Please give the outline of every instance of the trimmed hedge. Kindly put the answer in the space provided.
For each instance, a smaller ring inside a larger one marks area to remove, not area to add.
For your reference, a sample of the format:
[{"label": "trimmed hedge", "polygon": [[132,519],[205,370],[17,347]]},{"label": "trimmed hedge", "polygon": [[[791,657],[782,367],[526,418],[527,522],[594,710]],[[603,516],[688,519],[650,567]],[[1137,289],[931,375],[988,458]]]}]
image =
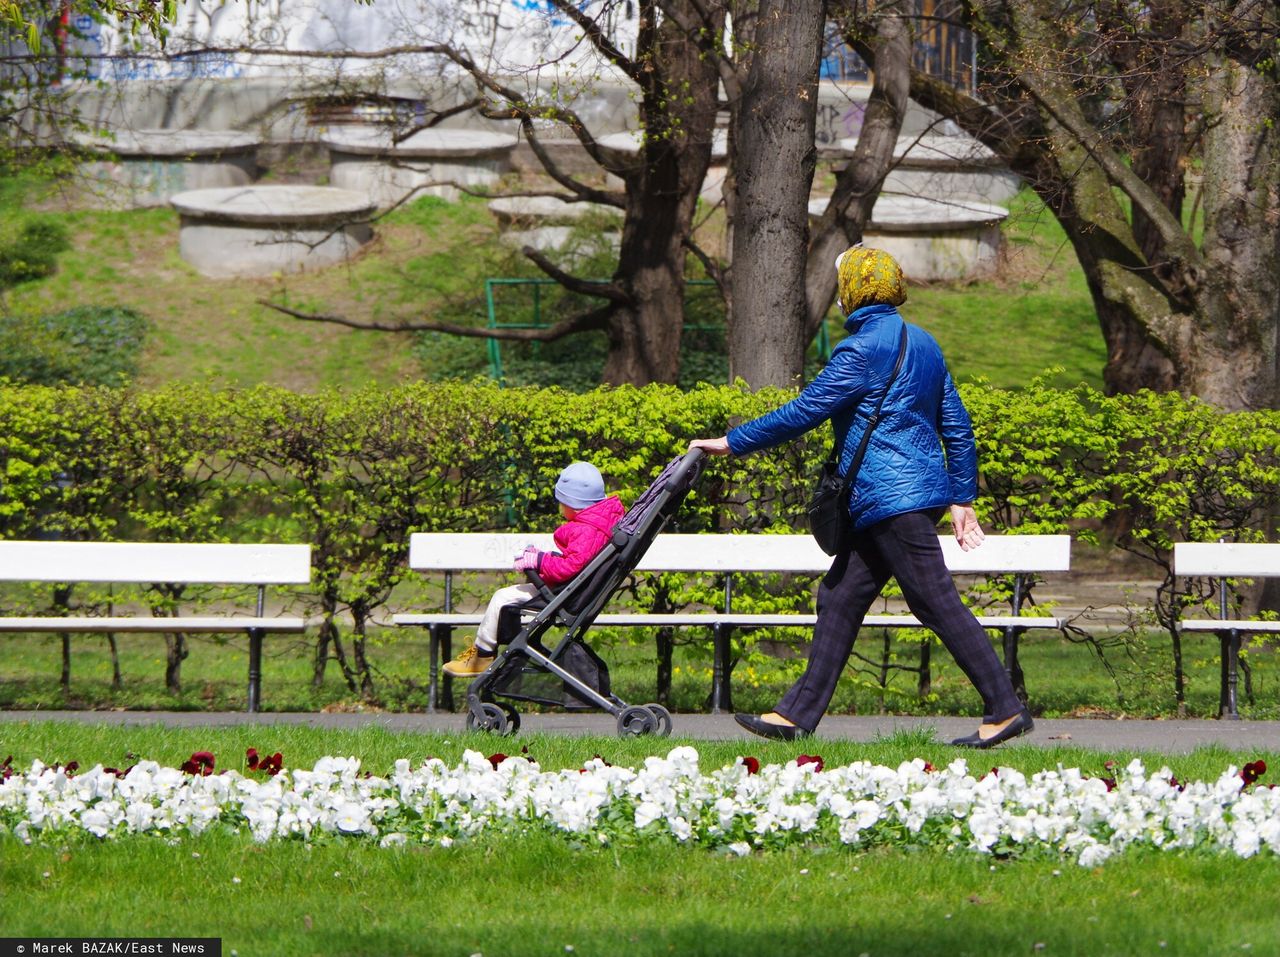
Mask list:
[{"label": "trimmed hedge", "polygon": [[[667,386],[604,388],[580,395],[556,389],[501,389],[489,383],[447,383],[304,395],[268,387],[226,392],[181,385],[154,392],[68,387],[0,386],[0,537],[191,541],[297,541],[313,545],[316,577],[300,601],[321,611],[327,621],[317,641],[316,676],[336,656],[354,690],[376,694],[365,635],[373,614],[407,593],[405,558],[411,530],[552,529],[558,520],[549,489],[564,464],[582,457],[600,466],[610,488],[631,501],[693,437],[715,435],[786,400],[790,392],[702,386],[686,392]],[[1156,609],[1166,628],[1177,604],[1206,597],[1177,591],[1167,562],[1170,544],[1180,540],[1264,540],[1274,531],[1276,491],[1280,486],[1280,411],[1224,414],[1194,399],[1150,393],[1109,398],[1085,388],[1060,392],[1036,382],[1016,393],[975,385],[962,388],[977,433],[984,486],[978,512],[994,531],[1094,533],[1105,522],[1119,544],[1153,561],[1166,577]],[[741,530],[784,533],[803,529],[802,501],[831,434],[823,428],[792,444],[740,460],[716,460],[677,521],[679,531]],[[714,600],[718,586],[678,575],[643,583],[634,600],[651,608]],[[808,606],[811,590],[793,581],[740,590],[744,610]],[[203,600],[206,594],[165,595],[168,603]]]}]

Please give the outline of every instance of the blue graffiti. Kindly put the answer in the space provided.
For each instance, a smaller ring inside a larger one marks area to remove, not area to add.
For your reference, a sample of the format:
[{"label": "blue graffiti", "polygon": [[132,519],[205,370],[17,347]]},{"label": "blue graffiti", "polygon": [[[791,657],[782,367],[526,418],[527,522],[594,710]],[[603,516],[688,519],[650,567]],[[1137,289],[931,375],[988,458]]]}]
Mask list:
[{"label": "blue graffiti", "polygon": [[[559,14],[559,7],[550,0],[511,0],[513,6],[521,12],[539,14],[547,17],[551,26],[557,28],[570,26],[571,22]],[[584,12],[590,4],[592,0],[581,0],[577,4],[577,9]]]}]

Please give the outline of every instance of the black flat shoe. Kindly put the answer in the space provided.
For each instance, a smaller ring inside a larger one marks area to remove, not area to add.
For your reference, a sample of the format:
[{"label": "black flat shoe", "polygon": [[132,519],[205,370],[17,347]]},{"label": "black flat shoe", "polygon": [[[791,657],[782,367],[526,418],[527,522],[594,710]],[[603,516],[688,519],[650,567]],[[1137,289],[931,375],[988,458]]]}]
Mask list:
[{"label": "black flat shoe", "polygon": [[736,713],[735,720],[738,724],[747,730],[759,736],[776,740],[791,741],[809,736],[810,732],[795,726],[780,725],[765,721],[760,716],[742,713]]},{"label": "black flat shoe", "polygon": [[1006,727],[991,737],[983,739],[978,732],[952,740],[951,745],[979,749],[987,749],[995,746],[1003,742],[1030,732],[1035,727],[1030,711],[1024,708]]}]

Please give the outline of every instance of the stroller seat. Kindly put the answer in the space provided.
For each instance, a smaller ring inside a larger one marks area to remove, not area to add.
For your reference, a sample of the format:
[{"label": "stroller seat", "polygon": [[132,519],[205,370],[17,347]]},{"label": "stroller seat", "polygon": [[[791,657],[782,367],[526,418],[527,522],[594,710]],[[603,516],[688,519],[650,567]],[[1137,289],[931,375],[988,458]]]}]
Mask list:
[{"label": "stroller seat", "polygon": [[604,548],[577,576],[555,590],[531,576],[541,593],[529,602],[505,609],[499,623],[499,652],[488,669],[472,683],[467,695],[467,728],[502,734],[516,733],[521,719],[509,700],[521,700],[575,709],[605,710],[616,717],[618,730],[622,735],[669,734],[672,724],[668,710],[657,704],[629,705],[611,692],[607,664],[584,642],[584,634],[638,564],[659,532],[668,524],[703,472],[704,452],[694,449],[669,463],[618,523]]}]

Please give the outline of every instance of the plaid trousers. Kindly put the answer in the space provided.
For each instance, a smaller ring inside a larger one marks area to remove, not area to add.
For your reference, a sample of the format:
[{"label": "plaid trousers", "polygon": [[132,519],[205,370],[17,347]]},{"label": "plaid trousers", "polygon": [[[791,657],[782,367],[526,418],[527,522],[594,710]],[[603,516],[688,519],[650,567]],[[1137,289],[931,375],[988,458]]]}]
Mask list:
[{"label": "plaid trousers", "polygon": [[811,732],[823,717],[850,656],[863,619],[890,577],[895,577],[913,614],[937,635],[984,700],[985,722],[1000,721],[1021,712],[1022,706],[1008,674],[974,615],[961,601],[939,546],[936,525],[940,514],[932,511],[896,515],[857,532],[850,553],[838,555],[819,586],[817,597],[817,620],[806,670],[782,698],[774,711]]}]

